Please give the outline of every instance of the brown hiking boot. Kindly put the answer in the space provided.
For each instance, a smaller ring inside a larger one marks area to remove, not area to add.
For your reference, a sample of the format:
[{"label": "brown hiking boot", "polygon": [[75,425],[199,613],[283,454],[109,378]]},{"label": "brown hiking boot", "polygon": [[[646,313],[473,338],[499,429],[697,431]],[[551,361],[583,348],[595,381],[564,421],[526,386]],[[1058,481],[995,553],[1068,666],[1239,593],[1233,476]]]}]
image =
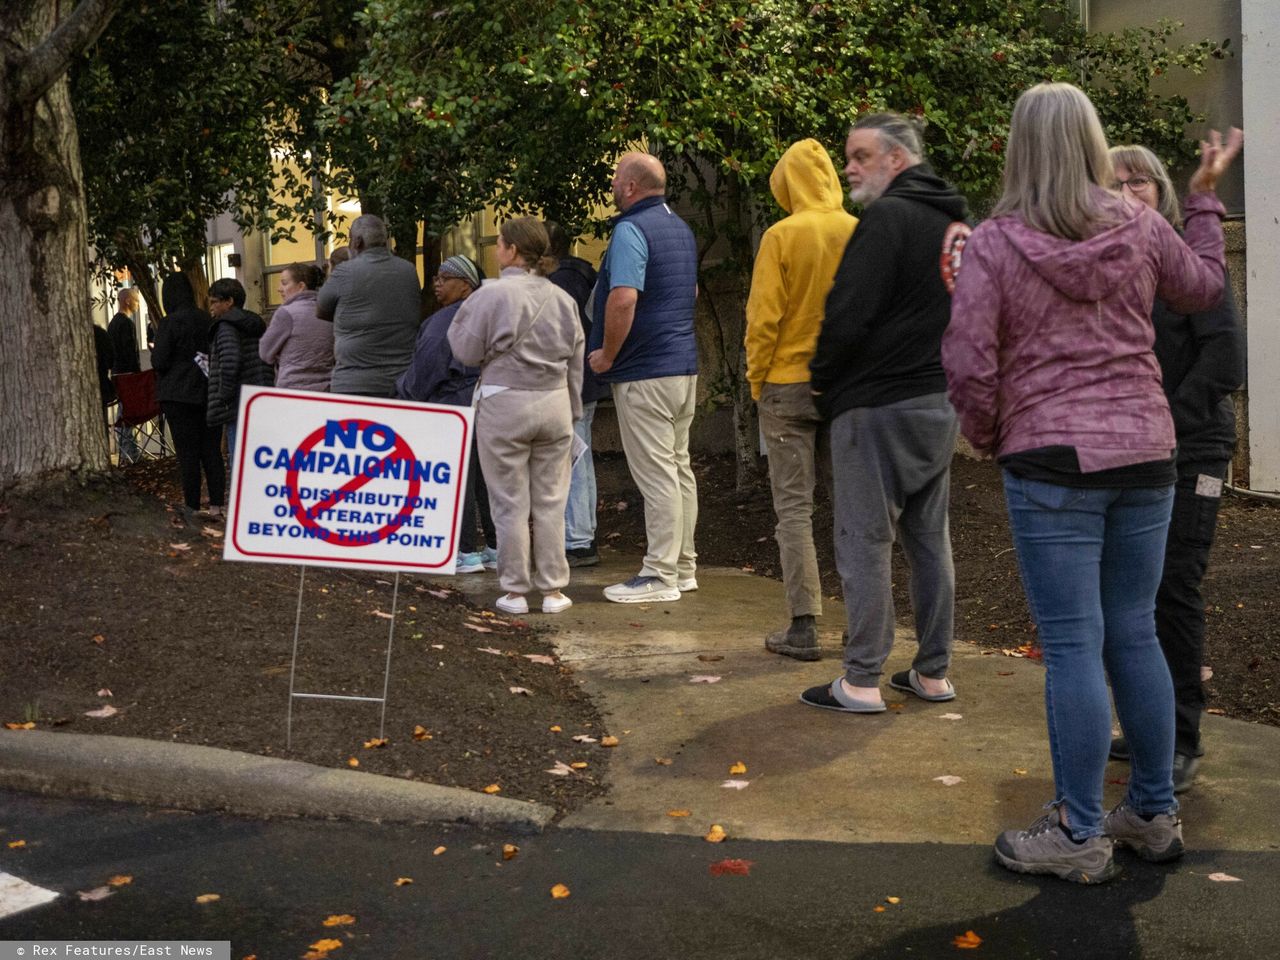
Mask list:
[{"label": "brown hiking boot", "polygon": [[816,627],[813,616],[794,617],[789,626],[769,634],[765,640],[765,648],[770,652],[803,661],[816,661],[821,659],[822,652],[818,642]]}]

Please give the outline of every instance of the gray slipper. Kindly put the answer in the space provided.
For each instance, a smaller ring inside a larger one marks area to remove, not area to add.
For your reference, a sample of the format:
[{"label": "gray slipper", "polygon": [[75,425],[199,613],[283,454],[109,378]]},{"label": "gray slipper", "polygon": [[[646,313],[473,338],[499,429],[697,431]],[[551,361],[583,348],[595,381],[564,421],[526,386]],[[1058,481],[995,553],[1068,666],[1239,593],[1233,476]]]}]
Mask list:
[{"label": "gray slipper", "polygon": [[943,678],[948,687],[944,694],[928,694],[919,682],[919,676],[915,668],[908,671],[904,671],[893,674],[889,682],[889,687],[911,693],[923,700],[931,702],[943,702],[955,699],[956,693],[949,679]]},{"label": "gray slipper", "polygon": [[841,696],[838,690],[839,678],[830,684],[812,687],[804,691],[800,696],[801,702],[813,706],[842,712],[859,713],[883,713],[887,708],[883,701],[879,704],[862,704]]}]

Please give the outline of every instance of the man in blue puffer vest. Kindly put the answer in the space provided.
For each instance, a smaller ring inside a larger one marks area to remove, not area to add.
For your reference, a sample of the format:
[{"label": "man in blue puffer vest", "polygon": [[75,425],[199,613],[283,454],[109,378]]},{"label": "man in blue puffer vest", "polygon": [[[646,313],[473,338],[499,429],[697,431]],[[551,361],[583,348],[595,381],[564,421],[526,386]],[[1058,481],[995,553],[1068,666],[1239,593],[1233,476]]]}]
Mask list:
[{"label": "man in blue puffer vest", "polygon": [[611,185],[618,214],[595,288],[588,363],[599,379],[611,385],[621,437],[631,474],[645,501],[647,550],[639,575],[604,589],[605,597],[616,602],[678,601],[682,593],[697,589],[694,537],[697,509],[696,484],[689,457],[689,434],[695,406],[698,359],[693,325],[697,293],[697,249],[691,229],[665,202],[666,176],[662,164],[652,155],[631,152],[620,157]]}]

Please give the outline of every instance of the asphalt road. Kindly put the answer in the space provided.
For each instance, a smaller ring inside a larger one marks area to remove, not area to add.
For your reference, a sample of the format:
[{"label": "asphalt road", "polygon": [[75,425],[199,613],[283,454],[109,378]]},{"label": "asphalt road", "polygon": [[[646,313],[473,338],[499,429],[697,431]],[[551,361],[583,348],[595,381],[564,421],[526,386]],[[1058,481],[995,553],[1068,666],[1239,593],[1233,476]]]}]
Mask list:
[{"label": "asphalt road", "polygon": [[[0,918],[0,940],[176,939],[231,940],[233,958],[298,958],[323,937],[340,939],[334,960],[427,960],[437,958],[807,958],[995,957],[1002,958],[1157,958],[1272,957],[1280,950],[1280,852],[1191,851],[1179,866],[1154,867],[1124,856],[1125,875],[1106,887],[1088,888],[1009,874],[992,864],[988,846],[737,841],[712,844],[690,837],[554,829],[537,836],[518,836],[472,828],[412,827],[292,820],[263,821],[163,811],[113,803],[64,801],[0,792],[0,871],[61,893],[53,902]],[[133,877],[106,900],[85,903],[78,896],[120,874]],[[709,867],[725,858],[751,861],[749,875],[713,875]],[[952,939],[972,929],[983,941],[976,950],[959,951]],[[324,927],[326,916],[353,915],[351,926]],[[502,860],[504,843],[520,846],[513,860]],[[1209,880],[1218,871],[1240,878],[1239,883]],[[556,883],[570,888],[564,900],[549,895]],[[199,905],[195,898],[210,892],[220,899]]]}]

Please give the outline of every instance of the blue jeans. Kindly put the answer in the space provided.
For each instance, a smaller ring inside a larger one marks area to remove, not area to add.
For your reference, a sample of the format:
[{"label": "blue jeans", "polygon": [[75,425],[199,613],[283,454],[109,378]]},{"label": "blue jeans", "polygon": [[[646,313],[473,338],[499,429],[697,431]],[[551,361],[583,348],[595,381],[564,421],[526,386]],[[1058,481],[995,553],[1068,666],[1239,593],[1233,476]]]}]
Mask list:
[{"label": "blue jeans", "polygon": [[1127,802],[1140,815],[1176,812],[1172,783],[1174,740],[1174,696],[1169,670],[1156,636],[1154,614],[1173,497],[1173,487],[1083,489],[1024,479],[1005,472],[1004,481],[1009,515],[1024,585],[1044,654],[1046,712],[1056,792],[1064,804],[1072,834],[1078,840],[1101,834],[1103,783],[1111,735],[1108,678],[1132,756]]},{"label": "blue jeans", "polygon": [[569,492],[565,514],[565,549],[578,549],[590,547],[594,541],[596,526],[597,487],[591,447],[592,425],[597,402],[583,403],[583,417],[574,423],[574,432],[587,444],[587,450],[572,469]]}]

